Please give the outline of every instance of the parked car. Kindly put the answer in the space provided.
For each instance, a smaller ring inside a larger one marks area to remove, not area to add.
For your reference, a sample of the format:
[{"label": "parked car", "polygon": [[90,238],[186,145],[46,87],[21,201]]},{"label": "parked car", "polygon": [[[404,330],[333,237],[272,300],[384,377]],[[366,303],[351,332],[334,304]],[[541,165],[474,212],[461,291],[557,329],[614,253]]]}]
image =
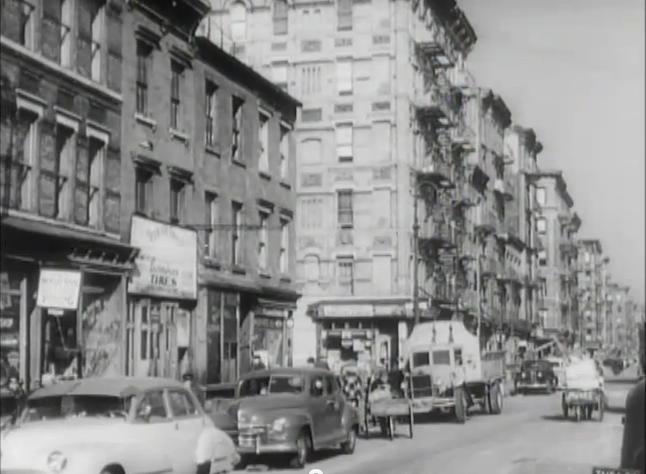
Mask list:
[{"label": "parked car", "polygon": [[256,371],[246,375],[239,381],[237,394],[239,398],[237,409],[238,449],[244,466],[249,455],[256,454],[290,453],[293,467],[303,467],[314,450],[339,447],[348,455],[354,452],[359,424],[357,411],[345,399],[334,374],[326,369],[309,368],[285,368]]},{"label": "parked car", "polygon": [[215,426],[226,433],[237,443],[237,410],[236,387],[236,383],[223,383],[221,384],[210,384],[203,388],[202,396],[204,401],[204,409],[214,422]]},{"label": "parked car", "polygon": [[50,472],[68,474],[116,474],[148,472],[171,472],[175,474],[204,474],[218,472],[229,472],[239,460],[233,441],[223,432],[217,429],[202,409],[196,397],[180,383],[170,379],[119,377],[115,378],[91,378],[65,382],[36,390],[27,398],[26,405],[16,426],[2,433],[0,468],[1,472]]},{"label": "parked car", "polygon": [[557,378],[550,362],[546,360],[530,360],[522,362],[520,371],[517,375],[515,382],[515,389],[517,393],[525,393],[531,391],[545,391],[549,393],[553,392],[557,386]]}]

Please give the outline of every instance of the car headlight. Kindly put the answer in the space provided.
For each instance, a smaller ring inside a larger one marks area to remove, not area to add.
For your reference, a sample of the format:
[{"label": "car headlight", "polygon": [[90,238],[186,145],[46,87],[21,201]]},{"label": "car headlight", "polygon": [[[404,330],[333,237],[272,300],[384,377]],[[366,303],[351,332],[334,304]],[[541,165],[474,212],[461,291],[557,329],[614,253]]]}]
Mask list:
[{"label": "car headlight", "polygon": [[67,464],[67,460],[65,456],[59,451],[55,451],[50,453],[47,459],[47,466],[50,471],[54,473],[61,473],[65,468]]},{"label": "car headlight", "polygon": [[273,421],[271,425],[271,431],[278,432],[283,432],[286,428],[288,424],[288,420],[284,417],[280,417]]}]

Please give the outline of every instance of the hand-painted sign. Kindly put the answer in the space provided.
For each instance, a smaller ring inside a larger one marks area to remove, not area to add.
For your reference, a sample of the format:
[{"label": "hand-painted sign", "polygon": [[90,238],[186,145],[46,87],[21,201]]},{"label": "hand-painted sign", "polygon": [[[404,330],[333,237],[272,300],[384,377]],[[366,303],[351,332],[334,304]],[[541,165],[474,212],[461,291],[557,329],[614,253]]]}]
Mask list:
[{"label": "hand-painted sign", "polygon": [[81,272],[76,270],[41,269],[39,279],[37,305],[44,308],[70,309],[77,310],[78,304],[81,281]]},{"label": "hand-painted sign", "polygon": [[183,299],[197,299],[197,236],[195,231],[153,221],[137,216],[133,216],[131,228],[131,245],[140,248],[140,253],[136,260],[136,270],[130,281],[128,293]]}]

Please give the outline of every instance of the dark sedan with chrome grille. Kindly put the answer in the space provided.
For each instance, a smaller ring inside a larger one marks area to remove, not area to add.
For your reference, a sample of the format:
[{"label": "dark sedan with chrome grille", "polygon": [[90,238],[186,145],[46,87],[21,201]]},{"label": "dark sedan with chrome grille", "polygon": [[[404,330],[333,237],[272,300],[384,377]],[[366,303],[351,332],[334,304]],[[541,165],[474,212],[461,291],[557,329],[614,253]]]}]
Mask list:
[{"label": "dark sedan with chrome grille", "polygon": [[524,393],[532,391],[543,391],[551,393],[556,389],[558,382],[551,363],[546,360],[529,360],[522,363],[520,371],[516,376],[515,385],[515,389],[517,393]]}]

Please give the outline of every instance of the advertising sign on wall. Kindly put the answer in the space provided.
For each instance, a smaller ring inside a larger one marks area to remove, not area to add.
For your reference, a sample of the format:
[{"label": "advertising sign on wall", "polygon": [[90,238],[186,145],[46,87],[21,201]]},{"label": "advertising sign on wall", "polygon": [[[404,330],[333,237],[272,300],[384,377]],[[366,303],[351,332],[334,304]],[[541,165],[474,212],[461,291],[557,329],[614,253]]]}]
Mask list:
[{"label": "advertising sign on wall", "polygon": [[133,216],[131,227],[131,245],[140,249],[136,262],[136,269],[130,281],[128,288],[129,293],[180,299],[196,299],[197,295],[197,236],[195,231],[146,219],[139,216]]},{"label": "advertising sign on wall", "polygon": [[37,305],[44,308],[68,309],[73,310],[77,309],[80,291],[81,279],[81,272],[75,270],[41,269],[40,271],[38,288]]}]

